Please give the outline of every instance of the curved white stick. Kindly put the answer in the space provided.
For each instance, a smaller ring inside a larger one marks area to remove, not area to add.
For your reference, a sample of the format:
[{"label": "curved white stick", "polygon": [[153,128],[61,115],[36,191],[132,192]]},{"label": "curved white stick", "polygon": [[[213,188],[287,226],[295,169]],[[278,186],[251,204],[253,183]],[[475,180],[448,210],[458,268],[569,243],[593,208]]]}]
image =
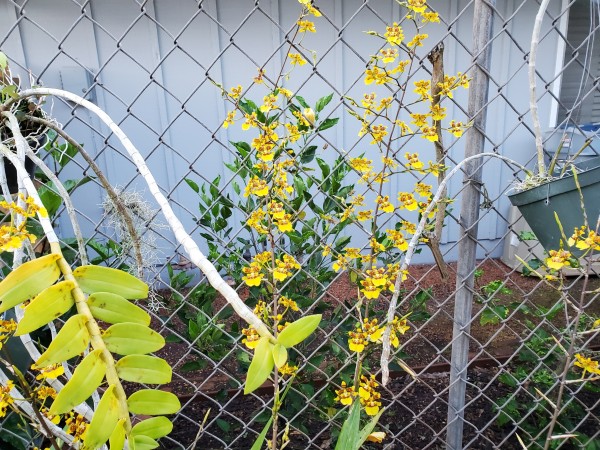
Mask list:
[{"label": "curved white stick", "polygon": [[223,295],[239,316],[249,324],[262,336],[266,336],[275,342],[275,339],[267,327],[241,299],[236,291],[223,279],[214,266],[204,255],[189,234],[185,231],[182,223],[176,216],[166,198],[161,192],[143,157],[116,123],[101,109],[96,105],[81,97],[64,90],[49,88],[35,88],[19,92],[19,98],[25,98],[35,96],[54,96],[64,98],[93,112],[107,125],[125,148],[147,184],[151,193],[159,205],[178,242],[182,245],[189,258],[205,275],[212,286]]},{"label": "curved white stick", "polygon": [[424,230],[429,215],[440,200],[446,186],[451,177],[459,171],[464,164],[478,158],[487,157],[491,157],[500,159],[525,171],[528,171],[524,166],[511,159],[495,153],[487,152],[474,155],[465,159],[459,163],[451,170],[440,184],[434,196],[427,207],[422,213],[422,217],[409,244],[400,269],[400,273],[396,280],[393,294],[391,299],[386,318],[387,324],[383,337],[383,346],[380,360],[382,373],[382,385],[386,385],[389,379],[389,361],[391,349],[391,345],[390,336],[391,332],[390,325],[393,321],[395,314],[402,281],[402,271],[407,270],[410,264],[420,238]]}]

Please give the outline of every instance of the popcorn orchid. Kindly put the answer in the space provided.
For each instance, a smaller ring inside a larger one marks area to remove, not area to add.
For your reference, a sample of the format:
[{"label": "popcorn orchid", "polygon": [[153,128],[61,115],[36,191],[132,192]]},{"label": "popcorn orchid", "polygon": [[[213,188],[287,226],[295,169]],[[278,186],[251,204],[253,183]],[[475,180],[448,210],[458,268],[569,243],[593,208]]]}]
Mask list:
[{"label": "popcorn orchid", "polygon": [[550,250],[548,253],[548,257],[545,261],[546,266],[554,270],[559,270],[565,266],[570,266],[570,262],[568,261],[571,257],[571,253],[567,251],[560,249],[562,250]]},{"label": "popcorn orchid", "polygon": [[229,93],[230,97],[236,100],[240,98],[241,94],[243,89],[241,85],[237,85],[239,86],[233,87],[231,88]]},{"label": "popcorn orchid", "polygon": [[372,160],[360,157],[356,157],[358,158],[351,158],[350,161],[350,166],[354,169],[361,173],[367,173],[371,171],[372,171]]},{"label": "popcorn orchid", "polygon": [[224,127],[223,128],[227,129],[229,126],[234,124],[236,113],[236,111],[231,111],[227,113],[227,116],[222,125]]},{"label": "popcorn orchid", "polygon": [[14,388],[14,384],[11,380],[7,380],[5,387],[0,385],[0,418],[5,417],[8,409],[14,402],[14,400],[10,394],[10,391]]},{"label": "popcorn orchid", "polygon": [[367,344],[367,340],[368,336],[359,326],[356,331],[352,331],[348,332],[349,340],[348,338],[348,343],[350,351],[355,351],[353,352],[361,353],[365,348]]},{"label": "popcorn orchid", "polygon": [[53,364],[42,368],[38,368],[33,364],[31,368],[40,372],[36,377],[36,380],[51,379],[55,379],[64,374],[64,367],[60,364]]},{"label": "popcorn orchid", "polygon": [[260,339],[260,336],[254,328],[248,327],[241,330],[242,335],[245,336],[242,342],[247,348],[252,350],[256,348]]},{"label": "popcorn orchid", "polygon": [[407,5],[409,9],[417,13],[423,13],[426,9],[426,0],[408,0],[408,4]]},{"label": "popcorn orchid", "polygon": [[288,56],[290,59],[290,63],[293,65],[297,65],[302,66],[306,64],[308,62],[298,53],[289,53]]},{"label": "popcorn orchid", "polygon": [[261,283],[264,276],[262,272],[262,268],[257,262],[253,262],[249,266],[241,268],[244,275],[242,278],[248,286],[252,287],[255,286],[260,286]]},{"label": "popcorn orchid", "polygon": [[396,49],[391,48],[388,48],[380,50],[380,58],[384,64],[386,64],[394,62],[398,56],[398,50]]},{"label": "popcorn orchid", "polygon": [[334,400],[339,402],[345,406],[351,405],[353,401],[357,394],[356,394],[354,386],[347,386],[346,382],[342,381],[341,388],[335,391],[336,395]]},{"label": "popcorn orchid", "polygon": [[314,23],[308,20],[300,20],[297,22],[298,28],[298,32],[300,33],[304,33],[309,32],[316,33],[316,29]]},{"label": "popcorn orchid", "polygon": [[365,297],[366,298],[371,300],[376,299],[379,297],[382,288],[374,284],[373,280],[370,278],[365,279],[360,282],[363,287],[360,290]]},{"label": "popcorn orchid", "polygon": [[386,232],[390,240],[392,240],[393,246],[402,251],[406,251],[408,248],[408,243],[405,238],[401,231],[387,229]]},{"label": "popcorn orchid", "polygon": [[416,34],[411,41],[407,43],[408,48],[413,47],[419,47],[423,46],[423,41],[429,37],[427,34]]},{"label": "popcorn orchid", "polygon": [[587,358],[582,355],[578,353],[575,355],[576,361],[575,359],[574,365],[583,369],[582,378],[585,376],[586,372],[596,375],[600,375],[600,363],[590,358]]},{"label": "popcorn orchid", "polygon": [[263,197],[267,195],[269,191],[266,181],[258,178],[259,177],[253,177],[248,183],[245,188],[244,197],[248,197],[250,195],[254,195],[259,197]]},{"label": "popcorn orchid", "polygon": [[382,85],[391,82],[392,78],[386,73],[386,71],[375,66],[369,69],[366,69],[365,74],[365,78],[364,82],[367,86],[374,82],[378,85]]},{"label": "popcorn orchid", "polygon": [[404,38],[403,30],[395,21],[391,26],[387,26],[386,31],[384,35],[385,38],[389,44],[399,46]]},{"label": "popcorn orchid", "polygon": [[409,211],[415,211],[418,206],[417,202],[415,199],[413,194],[408,192],[400,192],[398,195],[398,200],[400,203],[400,209],[406,209]]}]

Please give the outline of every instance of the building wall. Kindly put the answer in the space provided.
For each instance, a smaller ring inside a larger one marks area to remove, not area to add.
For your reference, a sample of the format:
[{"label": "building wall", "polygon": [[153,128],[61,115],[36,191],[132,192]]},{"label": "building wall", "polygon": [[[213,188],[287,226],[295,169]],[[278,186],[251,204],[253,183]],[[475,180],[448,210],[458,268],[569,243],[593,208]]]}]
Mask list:
[{"label": "building wall", "polygon": [[[230,87],[239,84],[247,87],[258,66],[264,66],[268,75],[275,74],[285,50],[280,47],[297,14],[298,4],[292,0],[262,0],[257,7],[254,0],[212,0],[201,2],[156,0],[140,3],[132,0],[93,0],[82,6],[71,0],[42,0],[18,1],[0,0],[0,46],[17,67],[28,68],[45,85],[80,92],[103,108],[118,122],[144,156],[163,190],[170,196],[189,231],[193,229],[198,200],[182,178],[213,180],[216,175],[231,176],[224,164],[233,160],[228,142],[246,138],[237,127],[219,128],[227,109],[219,91],[206,77]],[[379,41],[362,32],[384,29],[384,23],[398,20],[402,11],[395,1],[330,0],[317,2],[325,16],[316,20],[318,34],[306,37],[305,46],[316,51],[317,65],[314,71],[307,65],[297,70],[286,86],[312,102],[335,90],[334,100],[325,113],[341,119],[338,126],[323,133],[323,141],[330,145],[320,156],[331,161],[336,155],[335,149],[354,155],[370,151],[367,141],[357,139],[358,123],[344,112],[341,96],[359,97],[370,89],[361,82],[367,56],[377,52]],[[528,51],[537,2],[511,0],[497,2],[498,13],[495,18],[486,150],[498,151],[525,164],[534,153],[534,141],[529,125],[527,68],[524,53]],[[95,156],[115,186],[144,190],[143,182],[124,156],[123,151],[98,120],[57,100],[47,105],[73,135]],[[438,0],[429,2],[445,20],[428,28],[430,38],[421,55],[443,38],[445,43],[445,68],[447,73],[466,72],[470,69],[473,13],[473,2],[465,0],[453,1]],[[501,255],[500,243],[507,229],[508,200],[504,194],[513,179],[513,171],[494,159],[484,164],[485,189],[499,215],[489,211],[480,221],[481,254]],[[92,234],[101,211],[102,191],[91,183],[75,194],[86,233]],[[551,21],[545,20],[538,70],[548,80],[552,80],[560,57],[558,32],[547,33]],[[443,236],[449,260],[456,259],[457,222],[461,199],[458,194]],[[466,120],[467,92],[458,92],[448,117]],[[424,159],[434,159],[434,148],[424,140],[414,138],[406,147],[407,151],[420,151]],[[551,94],[541,92],[540,112],[544,128],[552,122]],[[465,145],[444,136],[451,160],[460,161]],[[393,198],[410,180],[399,176],[386,186]],[[462,175],[450,184],[450,196],[456,196],[462,187]],[[419,257],[420,262],[432,261],[427,249]],[[169,235],[162,244],[166,255],[170,254]],[[548,13],[556,15],[561,6],[554,2]],[[256,89],[248,94],[260,100],[263,94]],[[81,171],[72,168],[73,178]],[[112,230],[102,229],[108,237]]]}]

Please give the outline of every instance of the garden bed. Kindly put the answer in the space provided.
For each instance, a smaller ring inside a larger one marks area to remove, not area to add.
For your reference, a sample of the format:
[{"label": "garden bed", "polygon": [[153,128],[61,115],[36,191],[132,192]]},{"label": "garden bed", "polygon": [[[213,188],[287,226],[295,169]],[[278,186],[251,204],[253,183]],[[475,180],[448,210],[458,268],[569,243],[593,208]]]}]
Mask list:
[{"label": "garden bed", "polygon": [[[404,361],[419,374],[418,382],[410,384],[411,379],[396,365],[389,385],[383,395],[384,404],[390,404],[380,422],[387,430],[398,435],[394,448],[444,448],[450,344],[452,336],[455,281],[454,264],[450,264],[451,278],[443,282],[434,266],[415,266],[410,269],[411,278],[404,286],[406,290],[405,308],[416,293],[415,287],[429,290],[431,296],[421,312],[430,316],[429,320],[415,321],[411,330],[405,337]],[[232,449],[248,449],[256,436],[249,428],[259,433],[266,417],[265,406],[272,399],[272,390],[267,384],[257,392],[259,396],[243,396],[241,386],[248,360],[242,350],[232,351],[218,361],[198,355],[195,349],[185,342],[171,342],[158,353],[174,366],[174,381],[167,388],[177,394],[185,405],[176,421],[172,438],[187,447],[198,437],[197,448],[210,449],[223,448],[225,443]],[[492,443],[500,442],[515,432],[511,426],[499,427],[494,422],[496,412],[491,400],[507,394],[511,389],[496,380],[497,365],[506,361],[521,347],[527,314],[513,310],[506,319],[494,324],[481,325],[479,313],[486,305],[487,300],[474,303],[470,353],[471,365],[468,395],[475,400],[469,404],[466,415],[465,442],[471,441],[468,448],[479,449],[494,448]],[[309,448],[306,436],[311,436],[313,448],[331,448],[331,426],[327,420],[328,407],[318,408],[314,404],[331,403],[332,395],[324,380],[335,372],[328,371],[340,357],[332,355],[331,361],[323,360],[310,372],[298,377],[298,394],[287,399],[293,404],[288,417],[295,417],[294,426],[304,426],[304,433],[291,432],[291,443],[287,448]],[[550,309],[558,299],[557,292],[534,277],[523,277],[496,260],[488,260],[480,266],[481,274],[477,279],[477,293],[481,294],[481,287],[495,280],[505,280],[504,286],[511,291],[495,297],[498,305],[513,305],[523,302],[529,306]],[[356,286],[343,274],[329,288],[324,298],[333,307],[355,298]],[[185,324],[170,312],[171,331],[163,330],[163,335],[174,331],[184,333]],[[244,325],[233,315],[224,322],[226,331]],[[194,361],[202,361],[203,368],[189,371],[182,369]],[[520,448],[512,436],[501,448]],[[207,427],[198,436],[199,425],[208,411]],[[225,301],[218,297],[213,304],[214,311],[220,311]],[[597,289],[600,285],[598,278],[591,278],[588,290]],[[564,321],[564,315],[556,315],[552,323],[559,328]],[[588,314],[600,315],[600,305],[588,307]],[[581,287],[581,279],[572,288],[571,293],[576,296]],[[374,353],[371,360],[376,366],[378,354]],[[394,401],[389,402],[396,393],[402,393]],[[299,402],[295,410],[293,402]],[[170,313],[166,309],[161,315]]]}]

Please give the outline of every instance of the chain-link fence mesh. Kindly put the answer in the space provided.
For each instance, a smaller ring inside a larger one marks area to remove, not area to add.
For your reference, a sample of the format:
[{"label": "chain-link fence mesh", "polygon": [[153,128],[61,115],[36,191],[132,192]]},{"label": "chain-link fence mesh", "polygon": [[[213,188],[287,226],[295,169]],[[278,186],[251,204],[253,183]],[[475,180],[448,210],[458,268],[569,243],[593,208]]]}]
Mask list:
[{"label": "chain-link fence mesh", "polygon": [[[439,245],[447,276],[442,276],[427,245],[422,245],[403,285],[398,310],[411,325],[391,363],[391,381],[381,389],[384,412],[377,427],[387,435],[381,444],[366,444],[367,448],[584,448],[600,447],[598,381],[585,383],[561,377],[575,350],[592,357],[598,350],[597,272],[590,265],[590,278],[575,270],[559,292],[535,276],[524,277],[522,261],[545,257],[506,197],[514,179],[526,176],[500,160],[480,159],[481,183],[473,165],[450,181],[448,209]],[[220,90],[242,85],[246,98],[262,99],[261,85],[252,81],[260,68],[274,82],[288,51],[299,5],[296,1],[78,1],[0,0],[0,47],[23,82],[72,90],[100,106],[123,128],[144,157],[189,232],[251,308],[258,297],[241,281],[242,269],[263,248],[246,229],[249,211],[243,204],[245,158],[234,143],[246,139],[238,127],[223,128],[229,107]],[[340,119],[336,126],[318,132],[298,156],[306,159],[294,187],[308,199],[296,209],[298,240],[281,240],[278,249],[292,254],[303,266],[287,283],[304,314],[323,313],[323,322],[312,339],[289,355],[300,369],[282,405],[280,435],[288,434],[291,448],[334,448],[345,415],[334,391],[354,373],[355,354],[347,349],[348,334],[359,320],[355,306],[359,284],[347,271],[332,270],[335,254],[347,246],[368,249],[371,231],[359,221],[339,234],[326,224],[344,207],[343,198],[351,191],[372,200],[379,194],[392,196],[424,178],[417,173],[394,176],[378,194],[351,168],[349,161],[369,152],[369,136],[358,137],[361,126],[347,111],[360,111],[350,98],[360,99],[372,89],[363,83],[365,67],[380,45],[365,31],[381,31],[408,12],[401,1],[315,1],[323,16],[314,19],[318,30],[295,49],[309,62],[282,84],[312,104],[332,93],[318,120]],[[149,304],[153,326],[168,342],[158,354],[173,365],[173,382],[164,388],[178,394],[183,406],[173,419],[174,431],[160,442],[163,448],[250,448],[270,416],[274,392],[268,383],[249,395],[243,395],[243,384],[252,353],[242,344],[244,324],[190,263],[166,226],[129,159],[114,136],[95,117],[72,104],[48,99],[44,107],[94,157],[131,212],[142,240],[143,272],[154,293]],[[481,140],[445,139],[447,165],[453,167],[468,154],[491,151],[532,166],[536,149],[529,113],[527,69],[531,32],[539,1],[507,1],[429,1],[441,20],[428,27],[429,38],[418,54],[411,78],[430,78],[433,70],[427,54],[443,41],[445,73],[480,74],[470,93],[457,92],[448,107],[451,117],[474,123]],[[597,132],[600,115],[599,4],[594,0],[566,0],[551,3],[543,22],[537,68],[538,98],[546,148],[551,155],[562,138],[561,161]],[[73,198],[93,262],[134,267],[132,243],[98,180],[79,156],[63,158],[47,153],[42,156],[73,189]],[[68,257],[77,262],[76,247],[61,202],[49,196]],[[404,164],[404,152],[419,151],[424,159],[436,160],[432,143],[415,136],[394,151],[393,157]],[[2,437],[7,446],[22,438],[10,415],[3,420]],[[596,140],[576,160],[587,164],[600,149]],[[381,375],[377,355],[363,363],[370,374]],[[401,217],[393,214],[380,229],[393,228]],[[333,246],[333,261],[322,256],[324,243]],[[460,343],[464,367],[451,358]],[[582,333],[574,337],[564,331],[574,327]],[[320,206],[321,218],[308,203]]]}]

